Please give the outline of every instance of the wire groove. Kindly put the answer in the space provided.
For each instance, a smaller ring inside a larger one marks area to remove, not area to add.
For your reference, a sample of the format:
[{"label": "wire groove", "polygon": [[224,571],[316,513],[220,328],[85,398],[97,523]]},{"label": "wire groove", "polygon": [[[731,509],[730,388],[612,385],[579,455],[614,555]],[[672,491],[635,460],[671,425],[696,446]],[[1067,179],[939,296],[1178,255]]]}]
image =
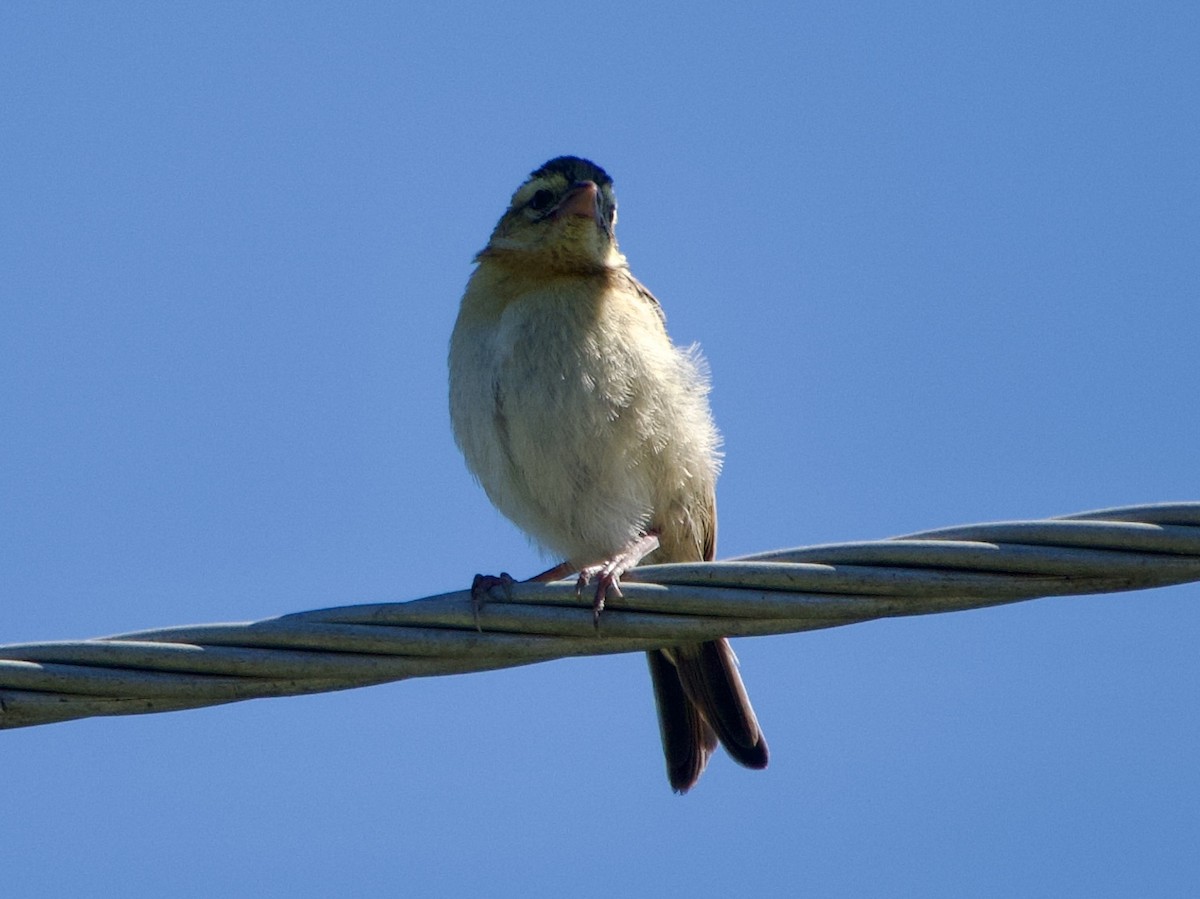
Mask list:
[{"label": "wire groove", "polygon": [[256,622],[171,627],[87,640],[0,645],[0,727],[23,727],[93,716],[173,711],[252,699],[349,689],[411,678],[491,670],[567,657],[637,651],[719,637],[793,633],[886,618],[976,609],[1042,597],[1107,593],[1200,581],[1200,502],[1121,507],[1035,521],[1014,521],[943,528],[889,539],[778,550],[721,562],[648,566],[631,572],[595,627],[589,597],[577,597],[573,579],[552,584],[518,583],[475,608],[467,590],[401,603],[356,605],[294,613]]}]

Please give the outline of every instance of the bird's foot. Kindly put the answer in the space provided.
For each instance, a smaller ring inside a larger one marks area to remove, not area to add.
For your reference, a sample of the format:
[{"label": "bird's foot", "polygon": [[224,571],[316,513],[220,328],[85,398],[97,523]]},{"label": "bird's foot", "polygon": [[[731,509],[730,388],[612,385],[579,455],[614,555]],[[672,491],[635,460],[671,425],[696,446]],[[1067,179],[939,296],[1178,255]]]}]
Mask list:
[{"label": "bird's foot", "polygon": [[577,597],[594,579],[596,584],[593,602],[594,626],[598,629],[600,616],[610,589],[616,597],[622,596],[620,588],[620,579],[626,572],[640,563],[643,558],[658,549],[659,541],[657,534],[652,532],[641,536],[632,541],[613,557],[600,563],[585,567],[580,572],[576,585]]},{"label": "bird's foot", "polygon": [[502,572],[499,576],[476,574],[473,580],[471,588],[471,600],[473,620],[477,631],[481,632],[480,617],[480,612],[484,604],[488,600],[493,589],[499,587],[503,589],[506,599],[511,597],[510,588],[516,581],[506,572]]}]

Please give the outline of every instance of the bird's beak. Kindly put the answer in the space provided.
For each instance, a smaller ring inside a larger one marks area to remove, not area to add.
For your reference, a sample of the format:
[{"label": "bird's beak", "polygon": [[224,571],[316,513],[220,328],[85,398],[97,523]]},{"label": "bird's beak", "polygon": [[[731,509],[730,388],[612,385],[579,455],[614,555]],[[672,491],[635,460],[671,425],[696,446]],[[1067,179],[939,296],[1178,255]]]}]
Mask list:
[{"label": "bird's beak", "polygon": [[549,218],[556,220],[565,217],[576,217],[591,218],[601,230],[607,231],[607,225],[600,211],[599,190],[596,184],[591,181],[576,182],[549,214]]}]

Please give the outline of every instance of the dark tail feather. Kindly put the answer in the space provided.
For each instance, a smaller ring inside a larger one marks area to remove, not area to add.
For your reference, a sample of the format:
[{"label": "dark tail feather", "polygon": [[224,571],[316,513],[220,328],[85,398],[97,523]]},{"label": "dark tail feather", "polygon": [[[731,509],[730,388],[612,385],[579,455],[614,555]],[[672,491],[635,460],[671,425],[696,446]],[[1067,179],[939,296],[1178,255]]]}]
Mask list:
[{"label": "dark tail feather", "polygon": [[768,748],[738,670],[736,660],[727,639],[671,648],[671,652],[684,692],[716,734],[730,756],[741,765],[755,769],[765,768],[768,763]]},{"label": "dark tail feather", "polygon": [[695,704],[688,699],[676,667],[662,651],[650,651],[647,655],[654,691],[669,782],[675,792],[684,793],[694,785],[699,778],[717,744],[717,735],[701,716]]}]

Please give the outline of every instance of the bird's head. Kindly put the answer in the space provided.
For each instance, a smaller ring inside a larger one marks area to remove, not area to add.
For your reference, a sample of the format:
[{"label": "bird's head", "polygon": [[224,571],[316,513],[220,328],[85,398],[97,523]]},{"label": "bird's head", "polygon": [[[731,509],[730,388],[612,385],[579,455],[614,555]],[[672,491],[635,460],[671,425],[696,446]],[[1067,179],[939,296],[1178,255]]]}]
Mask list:
[{"label": "bird's head", "polygon": [[495,259],[522,266],[558,272],[598,272],[621,266],[624,262],[615,240],[616,206],[611,179],[603,169],[588,160],[572,156],[562,156],[549,161],[534,171],[514,194],[509,207],[496,226],[486,247],[479,255],[480,260]]}]

